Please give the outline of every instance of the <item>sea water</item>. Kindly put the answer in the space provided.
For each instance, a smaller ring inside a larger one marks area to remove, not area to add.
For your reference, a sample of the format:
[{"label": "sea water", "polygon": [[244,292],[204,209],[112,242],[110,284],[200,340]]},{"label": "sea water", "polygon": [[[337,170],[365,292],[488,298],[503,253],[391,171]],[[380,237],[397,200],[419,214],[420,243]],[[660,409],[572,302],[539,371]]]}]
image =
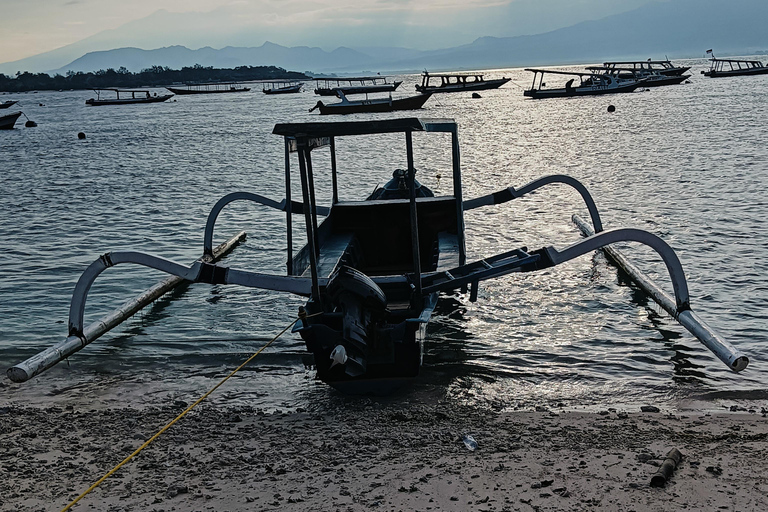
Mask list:
[{"label": "sea water", "polygon": [[[458,122],[465,198],[472,198],[552,174],[569,174],[588,186],[608,228],[636,226],[660,236],[676,250],[687,274],[693,309],[752,360],[741,375],[730,371],[598,253],[586,255],[555,268],[482,282],[477,303],[458,293],[443,297],[427,332],[423,369],[417,382],[393,398],[399,401],[454,401],[502,410],[558,405],[573,407],[656,405],[675,407],[694,399],[713,405],[766,400],[768,341],[768,231],[766,227],[768,169],[767,76],[711,79],[699,75],[707,61],[695,60],[689,83],[611,96],[538,100],[523,99],[531,74],[520,69],[486,71],[487,78],[510,76],[513,82],[473,99],[469,93],[433,95],[422,111],[321,118],[324,122],[412,116],[453,118]],[[0,152],[4,166],[0,220],[4,256],[0,271],[0,366],[4,369],[66,338],[69,303],[76,279],[97,256],[115,250],[141,250],[188,264],[201,255],[206,216],[220,196],[245,190],[279,200],[284,197],[284,141],[271,133],[275,123],[322,120],[307,110],[317,102],[310,83],[301,94],[267,96],[256,87],[249,93],[177,97],[161,104],[87,107],[90,90],[8,94],[38,127],[0,132]],[[193,399],[266,343],[295,317],[302,298],[281,293],[229,286],[198,284],[173,292],[56,367],[23,385],[2,381],[3,400],[9,403],[52,402],[76,398],[103,405]],[[522,246],[563,248],[581,239],[570,215],[588,215],[580,197],[571,188],[557,184],[515,201],[466,212],[467,248],[470,261]],[[303,408],[344,398],[315,378],[311,359],[298,335],[285,334],[213,396],[214,401],[268,408]],[[224,261],[228,266],[278,274],[285,272],[285,214],[250,203],[234,203],[222,212],[215,234],[216,244],[244,229],[249,238]],[[341,198],[363,198],[406,164],[401,137],[342,138],[337,143]],[[165,277],[159,273],[126,265],[106,270],[92,288],[86,308],[86,323],[94,321]],[[415,134],[417,179],[439,193],[451,193],[449,139],[441,135]],[[671,284],[657,255],[635,243],[620,246],[629,258],[671,294]],[[328,150],[317,150],[314,157],[320,204],[329,203]],[[413,95],[419,75],[404,75],[396,96]]]}]

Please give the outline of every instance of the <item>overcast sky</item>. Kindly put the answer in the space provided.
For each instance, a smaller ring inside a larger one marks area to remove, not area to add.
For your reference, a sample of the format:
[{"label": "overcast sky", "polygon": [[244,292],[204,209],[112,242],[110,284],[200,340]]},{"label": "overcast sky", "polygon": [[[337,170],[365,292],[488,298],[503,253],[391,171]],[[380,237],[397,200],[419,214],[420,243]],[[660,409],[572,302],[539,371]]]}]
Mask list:
[{"label": "overcast sky", "polygon": [[655,0],[118,0],[2,0],[0,12],[0,62],[12,61],[49,51],[81,40],[107,30],[104,45],[133,46],[149,49],[175,44],[196,48],[203,46],[258,46],[268,41],[287,46],[304,45],[321,47],[330,50],[340,46],[400,46],[421,49],[433,49],[466,44],[478,37],[488,35],[501,37],[545,32],[590,19],[596,19],[632,9]]}]

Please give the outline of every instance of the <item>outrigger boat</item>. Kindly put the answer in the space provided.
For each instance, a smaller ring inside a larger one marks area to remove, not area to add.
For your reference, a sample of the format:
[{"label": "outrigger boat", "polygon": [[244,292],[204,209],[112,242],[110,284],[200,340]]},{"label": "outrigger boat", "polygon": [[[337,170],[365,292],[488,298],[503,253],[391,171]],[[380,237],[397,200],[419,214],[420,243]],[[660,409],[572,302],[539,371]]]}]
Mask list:
[{"label": "outrigger boat", "polygon": [[271,81],[262,83],[262,92],[269,95],[280,94],[286,94],[299,93],[302,89],[303,83],[296,81],[287,81]]},{"label": "outrigger boat", "polygon": [[250,91],[250,88],[242,86],[236,83],[230,83],[219,82],[215,83],[188,84],[184,87],[164,87],[173,93],[179,95],[203,94],[222,93],[228,93],[245,92]]},{"label": "outrigger boat", "polygon": [[388,77],[377,75],[378,76],[360,77],[334,78],[315,78],[316,82],[315,94],[323,96],[337,96],[337,91],[340,91],[347,95],[381,92],[391,92],[396,90],[402,83],[402,81],[387,82]]},{"label": "outrigger boat", "polygon": [[627,68],[615,67],[608,68],[599,66],[590,66],[585,69],[593,73],[600,74],[605,74],[613,78],[619,82],[623,81],[636,82],[642,81],[642,87],[654,87],[679,84],[691,77],[689,74],[671,75],[665,75],[655,71],[642,70],[628,67]]},{"label": "outrigger boat", "polygon": [[[456,73],[434,74],[424,71],[422,74],[422,83],[415,86],[416,90],[423,93],[435,93],[472,91],[494,89],[498,88],[510,81],[512,78],[506,78],[485,80],[483,74],[479,73]],[[434,85],[434,82],[439,80],[439,85]]]},{"label": "outrigger boat", "polygon": [[0,102],[0,109],[4,109],[8,108],[12,106],[18,102],[18,100],[7,100],[9,101]]},{"label": "outrigger boat", "polygon": [[[85,101],[86,105],[94,106],[113,105],[137,104],[163,102],[174,96],[173,94],[159,95],[156,92],[153,97],[148,90],[128,90],[112,88],[106,89],[94,89],[98,98],[91,98]],[[115,98],[102,99],[101,94],[105,91],[115,92]],[[123,97],[119,96],[123,93]]]},{"label": "outrigger boat", "polygon": [[[125,251],[106,253],[88,266],[76,285],[69,313],[69,338],[8,370],[7,375],[15,382],[25,381],[81,349],[169,289],[159,285],[105,318],[85,327],[83,320],[88,290],[101,273],[112,267],[132,264],[153,268],[171,275],[176,283],[187,282],[234,285],[287,292],[307,297],[294,328],[314,356],[318,378],[346,393],[386,393],[417,377],[422,359],[422,341],[440,293],[468,289],[470,302],[477,300],[479,282],[517,272],[530,272],[548,268],[617,242],[628,241],[642,243],[657,251],[669,272],[676,297],[671,298],[628,262],[624,267],[643,288],[734,371],[744,370],[749,360],[708,327],[691,309],[686,281],[679,261],[672,248],[658,236],[638,229],[603,230],[600,215],[590,194],[579,181],[564,175],[545,176],[518,189],[511,187],[467,201],[463,197],[457,124],[451,119],[404,118],[361,122],[276,124],[272,132],[284,139],[286,198],[279,202],[248,191],[233,192],[218,201],[209,214],[204,232],[203,257],[189,266],[141,252]],[[470,262],[465,250],[465,211],[516,199],[550,184],[566,184],[578,191],[590,212],[591,224],[581,221],[590,235],[561,250],[548,246],[533,250],[522,247]],[[221,250],[213,247],[213,233],[220,211],[234,201],[251,201],[286,212],[287,275],[283,276],[225,267],[214,262]],[[391,181],[368,196],[354,201],[340,201],[338,178],[343,171],[337,167],[337,139],[343,138],[344,145],[383,134],[399,134],[406,147]],[[438,196],[415,180],[414,136],[445,140],[450,139],[452,189],[448,195]],[[326,148],[330,149],[330,206],[317,205],[314,154]],[[294,253],[294,215],[302,216],[307,243]],[[301,202],[291,200],[292,185],[297,169],[302,193]]]},{"label": "outrigger boat", "polygon": [[[532,87],[524,92],[524,96],[530,97],[534,99],[547,98],[580,96],[597,95],[631,92],[644,84],[645,79],[633,80],[618,80],[606,74],[598,73],[589,73],[571,72],[543,69],[525,69],[534,73]],[[547,89],[544,80],[546,74],[570,76],[571,78],[565,83],[564,87]],[[572,84],[578,77],[579,85],[574,87]]]},{"label": "outrigger boat", "polygon": [[639,73],[656,73],[668,76],[677,76],[682,75],[690,69],[690,66],[676,66],[669,60],[660,60],[656,61],[649,59],[646,61],[626,61],[604,62],[603,67],[607,69],[622,68],[630,68]]},{"label": "outrigger boat", "polygon": [[325,104],[319,100],[316,105],[309,110],[309,112],[319,109],[321,115],[336,114],[370,113],[400,111],[420,109],[430,97],[432,93],[394,99],[390,96],[381,98],[368,98],[361,100],[349,100],[341,90],[337,90],[337,94],[341,101],[339,103]]},{"label": "outrigger boat", "polygon": [[727,59],[720,59],[713,56],[711,60],[710,69],[706,71],[701,71],[702,74],[708,77],[725,77],[768,74],[768,67],[763,65],[762,61],[749,60]]}]

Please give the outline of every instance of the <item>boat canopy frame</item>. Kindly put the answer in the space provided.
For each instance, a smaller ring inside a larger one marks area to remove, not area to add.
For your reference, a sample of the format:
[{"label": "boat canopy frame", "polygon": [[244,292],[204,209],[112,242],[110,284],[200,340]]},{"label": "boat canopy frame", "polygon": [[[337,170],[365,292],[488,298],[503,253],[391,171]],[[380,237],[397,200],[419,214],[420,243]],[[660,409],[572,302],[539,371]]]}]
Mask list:
[{"label": "boat canopy frame", "polygon": [[331,210],[339,202],[338,189],[338,171],[335,142],[337,137],[383,134],[388,133],[401,133],[405,135],[407,180],[409,191],[409,204],[413,261],[413,275],[414,297],[422,296],[422,271],[419,247],[418,220],[418,210],[415,191],[415,172],[412,133],[417,132],[439,132],[451,134],[451,162],[453,181],[453,194],[456,204],[456,215],[459,244],[459,262],[462,266],[466,261],[460,155],[457,123],[452,119],[401,118],[384,120],[336,122],[282,123],[275,126],[272,133],[284,137],[285,153],[285,197],[288,275],[295,275],[293,265],[293,234],[292,216],[294,203],[291,199],[291,153],[297,153],[303,201],[301,203],[304,215],[312,283],[312,298],[321,301],[318,265],[320,250],[318,227],[318,206],[316,202],[314,182],[314,171],[311,154],[313,150],[326,146],[330,147],[332,198]]}]

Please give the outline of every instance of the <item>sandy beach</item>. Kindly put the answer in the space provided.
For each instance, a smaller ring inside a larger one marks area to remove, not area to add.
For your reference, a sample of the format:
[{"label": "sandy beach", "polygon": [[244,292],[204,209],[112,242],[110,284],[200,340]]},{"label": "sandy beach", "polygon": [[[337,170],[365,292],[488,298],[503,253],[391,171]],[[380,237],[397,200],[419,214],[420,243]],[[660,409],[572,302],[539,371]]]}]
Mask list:
[{"label": "sandy beach", "polygon": [[[570,411],[540,407],[534,411],[494,412],[455,404],[413,405],[364,399],[343,400],[333,409],[265,412],[251,407],[231,407],[218,402],[202,403],[76,505],[71,510],[140,511],[317,510],[321,511],[400,510],[555,511],[600,510],[610,511],[689,510],[768,511],[768,423],[764,407],[718,412],[670,412],[639,405],[634,410]],[[168,400],[163,404],[98,407],[65,399],[59,405],[21,404],[13,400],[0,407],[0,468],[0,511],[59,511],[188,406],[184,400]],[[650,487],[650,480],[673,447],[685,457],[664,488]],[[469,450],[461,438],[468,433],[477,441],[477,450]],[[16,385],[4,384],[4,394],[12,396]]]}]

